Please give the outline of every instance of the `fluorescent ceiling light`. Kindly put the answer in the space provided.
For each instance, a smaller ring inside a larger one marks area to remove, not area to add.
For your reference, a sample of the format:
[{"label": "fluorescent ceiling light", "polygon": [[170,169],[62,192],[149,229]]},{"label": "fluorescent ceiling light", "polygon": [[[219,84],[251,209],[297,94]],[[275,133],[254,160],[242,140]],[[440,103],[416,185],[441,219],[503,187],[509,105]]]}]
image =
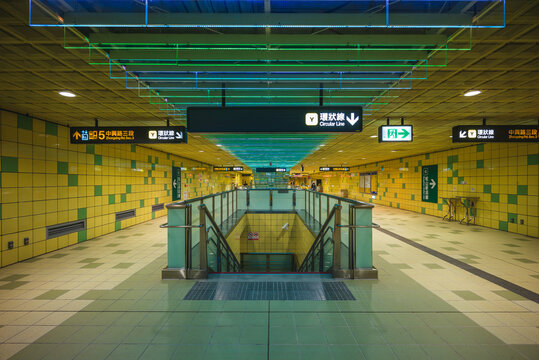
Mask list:
[{"label": "fluorescent ceiling light", "polygon": [[224,146],[222,144],[217,144],[216,146],[220,147]]},{"label": "fluorescent ceiling light", "polygon": [[73,93],[69,91],[60,91],[59,94],[65,97],[75,97],[77,96]]},{"label": "fluorescent ceiling light", "polygon": [[199,150],[199,152],[205,152],[203,150]]},{"label": "fluorescent ceiling light", "polygon": [[464,93],[464,96],[468,97],[475,96],[481,93],[481,91],[479,90],[471,90]]},{"label": "fluorescent ceiling light", "polygon": [[343,150],[339,150],[338,152],[343,152]]},{"label": "fluorescent ceiling light", "polygon": [[369,137],[373,138],[377,138],[377,135],[372,135]]}]

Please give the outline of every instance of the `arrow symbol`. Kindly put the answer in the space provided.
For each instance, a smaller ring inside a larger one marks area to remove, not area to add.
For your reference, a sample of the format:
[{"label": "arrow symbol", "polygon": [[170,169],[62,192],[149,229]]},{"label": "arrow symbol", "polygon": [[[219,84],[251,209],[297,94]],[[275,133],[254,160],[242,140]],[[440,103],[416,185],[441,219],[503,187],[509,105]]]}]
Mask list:
[{"label": "arrow symbol", "polygon": [[177,183],[175,178],[173,181],[173,187],[176,188],[177,187]]},{"label": "arrow symbol", "polygon": [[402,132],[400,132],[397,134],[402,136],[402,138],[404,138],[408,137],[409,133],[410,134],[406,129],[402,129]]},{"label": "arrow symbol", "polygon": [[77,140],[81,138],[81,135],[77,130],[73,135],[74,138],[77,139]]},{"label": "arrow symbol", "polygon": [[436,187],[436,183],[434,179],[431,179],[430,184],[429,184],[431,187],[431,189],[435,189],[433,188]]},{"label": "arrow symbol", "polygon": [[460,131],[459,133],[459,137],[461,138],[465,138],[467,137],[466,135],[466,131]]},{"label": "arrow symbol", "polygon": [[359,122],[359,116],[355,117],[354,115],[356,114],[352,113],[351,114],[349,118],[347,115],[346,119],[353,127],[358,120]]},{"label": "arrow symbol", "polygon": [[181,132],[176,132],[176,139],[183,139],[183,134],[179,133]]}]

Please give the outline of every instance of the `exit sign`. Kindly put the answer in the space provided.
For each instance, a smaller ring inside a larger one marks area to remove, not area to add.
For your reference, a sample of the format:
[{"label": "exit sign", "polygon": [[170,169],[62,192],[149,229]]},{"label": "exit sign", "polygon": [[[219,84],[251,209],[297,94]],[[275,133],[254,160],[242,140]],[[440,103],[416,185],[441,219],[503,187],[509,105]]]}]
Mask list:
[{"label": "exit sign", "polygon": [[378,138],[379,142],[413,142],[413,129],[412,125],[385,125],[379,127]]}]

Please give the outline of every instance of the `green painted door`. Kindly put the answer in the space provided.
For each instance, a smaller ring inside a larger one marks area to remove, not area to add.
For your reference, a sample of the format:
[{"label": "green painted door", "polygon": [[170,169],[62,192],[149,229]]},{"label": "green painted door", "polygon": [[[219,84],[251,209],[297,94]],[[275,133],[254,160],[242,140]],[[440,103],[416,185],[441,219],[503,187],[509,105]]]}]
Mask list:
[{"label": "green painted door", "polygon": [[438,199],[438,165],[429,165],[427,166],[422,166],[422,201],[424,202],[437,203]]},{"label": "green painted door", "polygon": [[172,170],[172,201],[176,201],[181,199],[181,168],[179,167],[174,167],[173,165]]}]

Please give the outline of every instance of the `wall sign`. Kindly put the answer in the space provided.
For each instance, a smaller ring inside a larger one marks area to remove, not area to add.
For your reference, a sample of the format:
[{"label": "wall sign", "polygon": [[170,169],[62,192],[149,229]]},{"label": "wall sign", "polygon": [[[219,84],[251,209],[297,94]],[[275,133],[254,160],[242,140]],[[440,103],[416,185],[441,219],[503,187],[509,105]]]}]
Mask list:
[{"label": "wall sign", "polygon": [[437,203],[438,199],[438,165],[429,165],[427,166],[422,166],[422,201],[424,202]]},{"label": "wall sign", "polygon": [[248,240],[259,240],[259,236],[258,232],[249,232],[248,235]]},{"label": "wall sign", "polygon": [[226,167],[220,166],[222,167],[213,167],[213,171],[215,172],[219,172],[238,171],[243,171],[243,167],[241,166]]},{"label": "wall sign", "polygon": [[413,141],[413,129],[412,125],[384,125],[379,127],[378,132],[378,142],[409,142]]},{"label": "wall sign", "polygon": [[181,168],[179,167],[174,167],[173,165],[172,170],[172,201],[176,201],[181,199]]},{"label": "wall sign", "polygon": [[453,143],[470,142],[539,142],[539,126],[535,125],[482,125],[478,126],[470,125],[453,126],[452,133],[452,139]]},{"label": "wall sign", "polygon": [[258,172],[263,172],[267,173],[276,172],[287,172],[287,169],[285,168],[267,167],[264,167],[262,168],[256,168],[255,171]]},{"label": "wall sign", "polygon": [[187,134],[184,126],[155,127],[143,127],[135,126],[133,127],[74,127],[70,128],[70,138],[72,144],[109,144],[142,143],[146,144],[167,143],[187,143]]},{"label": "wall sign", "polygon": [[319,171],[323,172],[330,171],[350,171],[350,168],[348,167],[319,167]]},{"label": "wall sign", "polygon": [[189,132],[214,133],[221,133],[232,132],[241,133],[260,132],[264,133],[317,132],[353,132],[362,131],[362,106],[338,106],[316,107],[300,106],[278,107],[265,106],[267,107],[187,107],[187,120]]}]

